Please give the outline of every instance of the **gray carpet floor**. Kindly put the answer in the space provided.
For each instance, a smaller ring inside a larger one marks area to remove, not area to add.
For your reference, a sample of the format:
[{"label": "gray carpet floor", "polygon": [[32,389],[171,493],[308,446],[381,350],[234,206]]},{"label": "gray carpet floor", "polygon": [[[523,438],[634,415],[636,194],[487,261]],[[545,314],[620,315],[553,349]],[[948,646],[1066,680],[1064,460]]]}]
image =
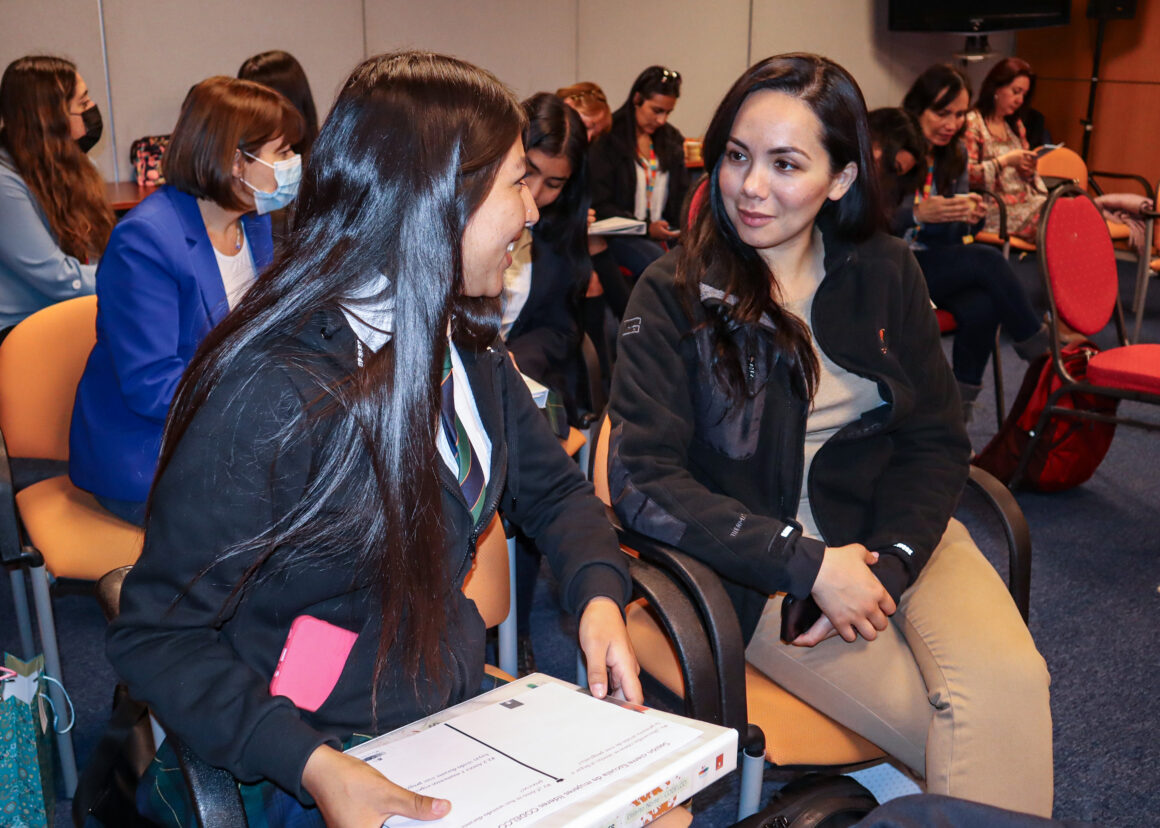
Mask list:
[{"label": "gray carpet floor", "polygon": [[[1152,825],[1160,808],[1160,716],[1156,702],[1160,679],[1160,657],[1156,650],[1160,618],[1160,433],[1120,428],[1104,463],[1089,482],[1072,491],[1049,495],[1017,493],[1033,534],[1031,630],[1051,669],[1056,771],[1056,816],[1112,826]],[[92,750],[108,712],[114,677],[102,651],[103,621],[93,598],[83,594],[60,594],[55,603],[68,687],[77,710],[76,745],[82,761]],[[533,607],[533,637],[540,670],[569,679],[575,677],[574,625],[558,611],[552,580],[545,569]],[[696,826],[727,826],[734,820],[736,779],[703,794],[696,804]],[[975,450],[981,449],[995,429],[990,375],[970,431]],[[0,586],[0,650],[17,648],[11,593]],[[1024,367],[1006,343],[1003,348],[1004,373],[1009,402],[1020,384]],[[1143,342],[1160,342],[1160,289],[1153,285]],[[1016,270],[1038,304],[1043,300],[1034,262],[1021,263]],[[968,503],[968,524],[985,550],[996,549],[995,527],[972,520]],[[658,687],[650,686],[650,699],[663,707],[675,705]],[[66,802],[58,806],[55,826],[70,825]],[[1122,266],[1122,288],[1130,296],[1131,267]],[[767,793],[784,780],[771,770],[767,775]],[[1125,405],[1122,410],[1158,415],[1139,406]],[[995,567],[1005,574],[1005,560],[994,557]]]}]

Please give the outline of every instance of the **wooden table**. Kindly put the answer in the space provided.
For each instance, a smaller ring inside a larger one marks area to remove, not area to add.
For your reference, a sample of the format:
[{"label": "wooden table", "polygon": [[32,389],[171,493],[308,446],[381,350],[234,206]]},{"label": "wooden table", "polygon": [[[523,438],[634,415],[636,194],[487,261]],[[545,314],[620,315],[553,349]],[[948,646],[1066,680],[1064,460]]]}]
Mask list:
[{"label": "wooden table", "polygon": [[120,182],[106,182],[105,185],[107,198],[113,210],[119,213],[131,209],[156,190],[156,187],[139,185],[134,181],[122,181]]}]

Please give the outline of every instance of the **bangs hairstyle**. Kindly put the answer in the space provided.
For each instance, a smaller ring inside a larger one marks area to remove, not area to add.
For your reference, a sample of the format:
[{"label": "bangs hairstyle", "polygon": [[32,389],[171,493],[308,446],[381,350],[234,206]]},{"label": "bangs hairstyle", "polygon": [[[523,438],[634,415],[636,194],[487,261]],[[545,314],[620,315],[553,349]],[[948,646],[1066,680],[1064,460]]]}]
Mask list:
[{"label": "bangs hairstyle", "polygon": [[1036,76],[1028,62],[1017,57],[1010,57],[1001,60],[993,66],[986,76],[980,88],[975,107],[984,118],[992,116],[995,110],[995,97],[999,89],[1012,83],[1020,76],[1028,79],[1028,91],[1020,108],[1005,119],[1013,127],[1020,120],[1034,93]]},{"label": "bangs hairstyle", "polygon": [[700,283],[711,266],[724,272],[725,292],[738,301],[710,318],[715,343],[714,372],[735,400],[745,393],[744,371],[738,350],[729,331],[739,325],[746,329],[742,336],[754,336],[761,316],[768,315],[774,323],[774,348],[770,349],[770,369],[777,358],[785,359],[801,380],[800,393],[811,400],[818,377],[818,364],[806,323],[781,307],[776,273],[772,273],[757,251],[742,241],[727,215],[719,185],[720,166],[739,110],[750,95],[761,90],[777,91],[797,98],[808,106],[821,125],[821,140],[834,175],[852,162],[858,169],[854,182],[838,202],[827,200],[820,212],[838,238],[850,242],[862,241],[884,225],[862,93],[853,78],[839,65],[823,57],[803,52],[770,57],[754,65],[735,82],[717,109],[704,138],[703,155],[708,175],[708,204],[691,219],[688,237],[677,263],[676,284],[689,317],[700,303]]},{"label": "bangs hairstyle", "polygon": [[51,230],[63,252],[82,261],[97,258],[103,251],[116,221],[107,200],[103,178],[72,137],[68,106],[77,90],[77,68],[70,60],[51,56],[26,56],[9,64],[0,80],[0,145],[9,151],[15,168],[44,212]]},{"label": "bangs hairstyle", "polygon": [[570,165],[571,174],[555,200],[543,210],[536,228],[537,235],[574,263],[587,278],[587,215],[589,203],[587,160],[587,130],[578,112],[557,96],[542,91],[525,100],[521,106],[528,121],[523,137],[526,151],[537,150],[551,157],[564,157]]},{"label": "bangs hairstyle", "polygon": [[[971,91],[969,80],[962,72],[948,64],[937,64],[930,67],[918,76],[904,97],[902,107],[920,124],[923,111],[937,112],[946,108],[965,90],[969,102]],[[947,144],[943,146],[930,145],[930,154],[934,162],[934,184],[940,194],[952,194],[956,182],[966,168],[967,160],[965,148],[961,139],[966,127],[965,119],[963,124]]]},{"label": "bangs hairstyle", "polygon": [[238,71],[238,78],[255,82],[269,87],[284,95],[303,117],[304,126],[301,138],[291,144],[295,152],[307,159],[318,133],[319,122],[315,105],[308,80],[302,66],[290,53],[280,50],[272,50],[255,55],[244,62]]},{"label": "bangs hairstyle", "polygon": [[320,311],[336,311],[345,298],[366,295],[366,285],[383,273],[389,283],[377,299],[394,305],[394,330],[389,343],[365,357],[365,367],[356,369],[333,384],[318,380],[313,403],[279,426],[272,443],[289,451],[304,439],[314,418],[325,416],[333,423],[321,444],[298,503],[261,534],[227,549],[222,555],[247,554],[256,559],[227,601],[278,565],[262,569],[278,549],[294,549],[294,566],[325,560],[344,560],[371,582],[381,618],[372,704],[388,657],[402,665],[417,687],[422,674],[441,684],[451,666],[444,662],[448,593],[455,588],[454,573],[446,572],[436,433],[441,403],[440,382],[449,323],[457,343],[479,349],[495,340],[499,321],[499,301],[463,298],[462,241],[467,224],[487,196],[510,147],[518,140],[525,121],[517,100],[494,76],[463,61],[431,53],[405,52],[368,58],[347,80],[316,141],[310,164],[304,168],[295,228],[281,253],[232,313],[207,336],[181,382],[167,423],[158,474],[162,473],[198,409],[232,364],[250,380],[268,369],[269,358],[290,363],[310,360],[291,339]]},{"label": "bangs hairstyle", "polygon": [[226,210],[247,210],[248,206],[238,193],[233,171],[236,152],[256,154],[264,144],[278,138],[292,146],[302,138],[304,127],[303,118],[291,103],[281,94],[263,84],[216,75],[199,83],[188,92],[162,161],[163,174],[168,184],[194,197],[211,200]]}]

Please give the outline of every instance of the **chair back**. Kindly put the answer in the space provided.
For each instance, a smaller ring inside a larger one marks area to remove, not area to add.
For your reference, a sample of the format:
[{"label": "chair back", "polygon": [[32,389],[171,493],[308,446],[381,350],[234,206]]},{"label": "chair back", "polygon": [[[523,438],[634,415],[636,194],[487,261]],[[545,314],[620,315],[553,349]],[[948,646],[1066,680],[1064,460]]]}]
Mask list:
[{"label": "chair back", "polygon": [[1073,150],[1067,147],[1060,147],[1047,153],[1039,158],[1036,166],[1038,174],[1042,177],[1047,177],[1073,180],[1080,189],[1086,190],[1088,185],[1088,172],[1086,164],[1081,156]]},{"label": "chair back", "polygon": [[1118,294],[1118,278],[1114,251],[1105,220],[1092,200],[1078,186],[1068,185],[1054,190],[1046,203],[1039,231],[1039,255],[1050,302],[1059,319],[1078,332],[1090,337],[1106,326],[1117,306]]},{"label": "chair back", "polygon": [[97,301],[95,295],[63,301],[40,310],[18,324],[0,346],[0,425],[11,456],[67,461],[68,456],[69,431],[77,386],[96,338],[95,327]]},{"label": "chair back", "polygon": [[498,626],[508,615],[510,604],[510,577],[507,539],[498,513],[477,540],[476,554],[472,568],[466,578],[463,589],[466,596],[475,602],[487,628]]}]

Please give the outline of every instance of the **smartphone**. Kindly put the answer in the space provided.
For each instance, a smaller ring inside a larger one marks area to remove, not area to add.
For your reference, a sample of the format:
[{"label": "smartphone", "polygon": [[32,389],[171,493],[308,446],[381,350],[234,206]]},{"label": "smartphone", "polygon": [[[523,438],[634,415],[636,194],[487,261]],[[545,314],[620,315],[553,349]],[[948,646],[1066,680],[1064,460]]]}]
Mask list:
[{"label": "smartphone", "polygon": [[269,687],[270,694],[288,697],[300,710],[315,712],[325,701],[337,684],[357,637],[356,633],[309,615],[300,615],[292,623]]},{"label": "smartphone", "polygon": [[1035,149],[1034,154],[1036,158],[1040,158],[1045,155],[1054,150],[1064,146],[1064,142],[1060,142],[1056,144],[1045,144]]}]

